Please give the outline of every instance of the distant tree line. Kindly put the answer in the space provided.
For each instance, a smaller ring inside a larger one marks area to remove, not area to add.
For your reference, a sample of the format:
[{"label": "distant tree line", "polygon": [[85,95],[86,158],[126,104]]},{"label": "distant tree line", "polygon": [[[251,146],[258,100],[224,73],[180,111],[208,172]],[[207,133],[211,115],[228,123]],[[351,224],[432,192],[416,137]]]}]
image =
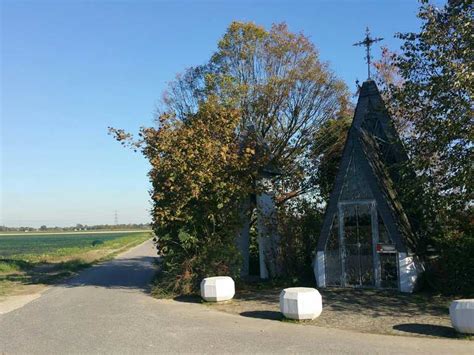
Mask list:
[{"label": "distant tree line", "polygon": [[151,229],[151,225],[147,223],[141,223],[139,224],[117,224],[111,225],[107,224],[95,225],[77,224],[73,226],[66,227],[50,226],[43,225],[38,228],[31,227],[27,226],[14,227],[0,226],[0,232],[35,232],[39,231],[44,232],[60,232],[83,231],[89,231],[112,230],[147,230]]}]

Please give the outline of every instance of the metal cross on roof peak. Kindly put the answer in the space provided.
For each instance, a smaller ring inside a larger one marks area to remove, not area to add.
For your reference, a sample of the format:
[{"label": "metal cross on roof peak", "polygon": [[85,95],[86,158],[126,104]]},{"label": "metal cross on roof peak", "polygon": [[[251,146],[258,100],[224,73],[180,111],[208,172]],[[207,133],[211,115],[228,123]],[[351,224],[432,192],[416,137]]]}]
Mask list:
[{"label": "metal cross on roof peak", "polygon": [[370,80],[370,67],[371,61],[370,48],[373,43],[383,40],[383,38],[371,38],[369,29],[367,26],[366,31],[366,35],[363,41],[358,42],[353,45],[356,46],[365,46],[366,48],[366,55],[365,59],[368,66],[368,80]]}]

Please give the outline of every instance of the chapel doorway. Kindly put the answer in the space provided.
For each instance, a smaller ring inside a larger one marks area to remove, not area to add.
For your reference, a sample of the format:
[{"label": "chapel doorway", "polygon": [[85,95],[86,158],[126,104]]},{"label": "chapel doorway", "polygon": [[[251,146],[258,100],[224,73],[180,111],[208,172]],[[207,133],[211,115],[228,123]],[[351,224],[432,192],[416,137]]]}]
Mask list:
[{"label": "chapel doorway", "polygon": [[375,252],[374,246],[377,242],[376,214],[375,201],[358,201],[356,202],[339,202],[339,233],[341,238],[342,254],[342,266],[343,274],[342,276],[343,286],[356,287],[364,287],[375,286],[376,275],[374,275],[376,260],[374,260]]}]

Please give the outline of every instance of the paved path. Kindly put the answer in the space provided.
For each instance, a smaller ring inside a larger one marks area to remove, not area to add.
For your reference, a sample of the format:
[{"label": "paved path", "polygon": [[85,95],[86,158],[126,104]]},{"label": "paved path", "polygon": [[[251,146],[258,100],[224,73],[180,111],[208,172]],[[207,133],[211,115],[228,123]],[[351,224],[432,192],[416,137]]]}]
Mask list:
[{"label": "paved path", "polygon": [[202,305],[154,299],[147,295],[147,284],[154,272],[153,258],[154,252],[151,242],[146,242],[114,260],[88,269],[64,285],[51,288],[40,297],[21,308],[0,316],[0,353],[27,353],[50,354],[83,353],[161,353],[165,352],[182,353],[257,353],[302,353],[442,353],[447,354],[474,353],[474,342],[465,341],[361,334],[352,332],[259,319],[241,317],[216,311]]}]

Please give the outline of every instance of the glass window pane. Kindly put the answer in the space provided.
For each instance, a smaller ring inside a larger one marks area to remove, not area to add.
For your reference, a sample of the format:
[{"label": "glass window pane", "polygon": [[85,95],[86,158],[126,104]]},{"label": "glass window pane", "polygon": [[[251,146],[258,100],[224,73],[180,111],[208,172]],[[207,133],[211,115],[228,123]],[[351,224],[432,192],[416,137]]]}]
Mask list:
[{"label": "glass window pane", "polygon": [[354,158],[354,153],[352,153],[350,162],[348,167],[346,173],[343,184],[342,192],[340,198],[342,200],[370,199],[374,197],[361,169],[360,165]]},{"label": "glass window pane", "polygon": [[339,245],[338,224],[338,214],[336,213],[333,219],[333,221],[330,230],[328,239],[326,243],[326,250],[339,250]]},{"label": "glass window pane", "polygon": [[383,221],[382,218],[378,212],[378,223],[379,241],[380,243],[389,244],[393,244],[393,242]]},{"label": "glass window pane", "polygon": [[344,223],[343,227],[344,233],[343,232],[345,243],[348,244],[358,244],[357,233],[357,214],[355,205],[344,205],[343,208]]},{"label": "glass window pane", "polygon": [[346,284],[349,285],[356,286],[360,285],[360,280],[359,255],[359,249],[357,245],[345,245],[345,262]]},{"label": "glass window pane", "polygon": [[397,257],[396,259],[397,254],[395,253],[388,254],[384,253],[379,254],[380,258],[381,270],[381,287],[386,288],[397,288],[398,286]]},{"label": "glass window pane", "polygon": [[325,261],[326,283],[329,286],[341,286],[341,260],[340,253],[339,236],[338,229],[339,223],[338,214],[336,213],[333,219],[328,239],[326,244],[325,255]]},{"label": "glass window pane", "polygon": [[373,253],[371,244],[367,245],[361,245],[359,251],[360,261],[360,265],[361,285],[366,286],[370,286],[374,285],[373,264]]},{"label": "glass window pane", "polygon": [[371,206],[368,204],[362,204],[357,206],[358,228],[358,242],[365,245],[372,246],[372,239]]}]

